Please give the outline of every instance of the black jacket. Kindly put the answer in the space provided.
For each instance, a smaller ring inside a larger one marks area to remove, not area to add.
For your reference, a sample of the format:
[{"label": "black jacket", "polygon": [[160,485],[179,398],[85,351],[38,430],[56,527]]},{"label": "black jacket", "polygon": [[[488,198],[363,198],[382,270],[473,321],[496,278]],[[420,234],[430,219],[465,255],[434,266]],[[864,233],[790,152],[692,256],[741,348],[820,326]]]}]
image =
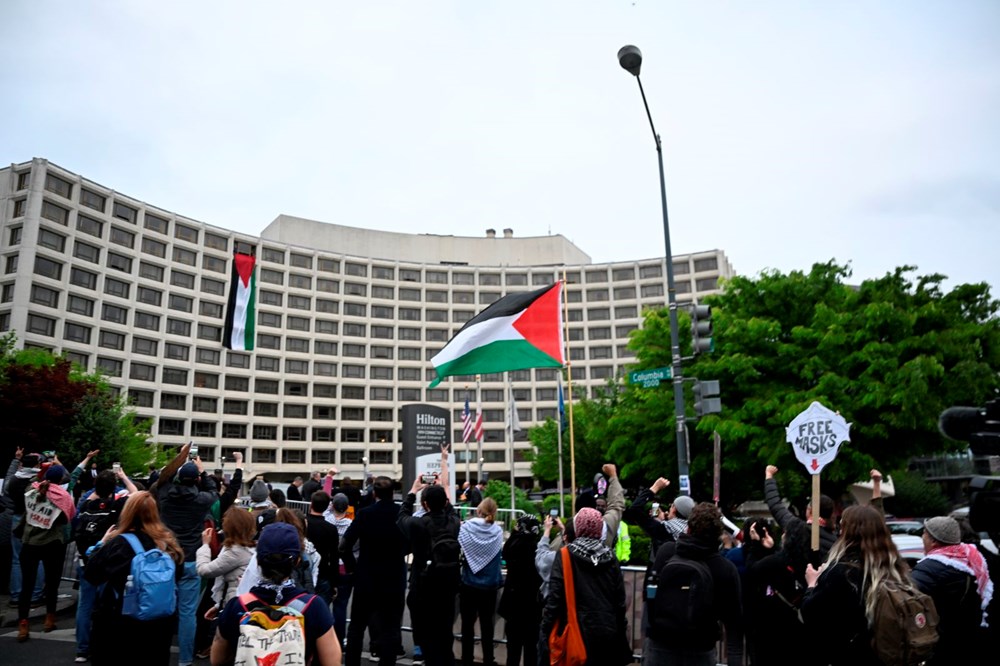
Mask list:
[{"label": "black jacket", "polygon": [[801,610],[808,635],[822,636],[826,663],[836,666],[874,666],[882,664],[871,647],[871,637],[864,607],[863,570],[860,550],[855,547],[849,549],[836,565],[828,567],[821,575],[816,586],[807,590],[803,598]]},{"label": "black jacket", "polygon": [[332,590],[338,586],[339,564],[339,533],[336,527],[330,523],[321,515],[310,515],[306,517],[307,524],[306,529],[307,538],[314,546],[321,559],[320,560],[318,575],[319,579],[329,581]]},{"label": "black jacket", "polygon": [[[974,577],[939,561],[925,558],[912,569],[911,577],[921,591],[932,597],[939,616],[938,632],[940,637],[931,664],[980,663],[982,644],[985,635],[980,626],[982,617],[981,602]],[[990,622],[997,622],[997,618],[990,618]]]},{"label": "black jacket", "polygon": [[500,615],[506,618],[512,618],[516,615],[526,614],[538,621],[540,607],[539,592],[542,581],[534,562],[539,537],[530,533],[514,531],[503,546],[502,554],[507,566],[507,574],[499,607]]},{"label": "black jacket", "polygon": [[[778,665],[788,663],[788,654],[808,654],[813,648],[814,637],[806,633],[799,611],[806,588],[804,576],[794,568],[786,552],[778,551],[751,564],[744,578],[743,599],[744,615],[748,639],[748,649],[752,650],[754,666]],[[776,636],[782,636],[780,650],[771,640]]]},{"label": "black jacket", "polygon": [[[568,547],[570,553],[577,617],[587,653],[587,664],[611,666],[632,663],[631,648],[628,642],[626,611],[626,596],[622,572],[613,550],[595,539],[578,539]],[[549,593],[542,611],[541,636],[548,636],[557,620],[564,627],[567,615],[565,580],[561,552],[558,552],[554,561],[549,583]],[[540,643],[539,663],[548,663],[547,642]],[[578,548],[585,543],[585,549]]]},{"label": "black jacket", "polygon": [[160,484],[156,491],[162,522],[173,532],[185,554],[185,562],[195,562],[197,549],[202,545],[202,533],[204,529],[204,521],[209,510],[218,497],[214,480],[206,474],[201,474],[200,485],[189,485],[168,481]]},{"label": "black jacket", "polygon": [[649,564],[647,568],[647,578],[651,570],[653,562],[660,548],[666,543],[674,541],[673,535],[667,530],[665,523],[650,515],[645,506],[656,499],[651,489],[642,488],[633,502],[624,512],[622,517],[623,521],[630,525],[637,525],[649,536],[651,541],[650,545]]},{"label": "black jacket", "polygon": [[[765,479],[765,500],[772,515],[784,532],[788,525],[797,521],[806,524],[804,520],[792,514],[782,502],[776,480],[772,479]],[[830,526],[826,526],[819,529],[820,548],[819,555],[824,560],[838,538]]]},{"label": "black jacket", "polygon": [[[653,565],[653,571],[661,572],[669,559],[676,554],[684,558],[703,562],[712,576],[714,596],[713,605],[716,618],[725,628],[728,663],[732,666],[743,666],[743,634],[741,587],[739,574],[734,564],[720,554],[718,541],[708,542],[696,538],[688,534],[682,534],[677,542],[667,543],[660,548]],[[705,649],[711,649],[711,645]]]},{"label": "black jacket", "polygon": [[[405,588],[406,571],[404,558],[406,550],[404,538],[396,524],[399,509],[391,499],[382,499],[371,506],[359,511],[340,541],[340,556],[344,561],[346,570],[354,575],[355,594],[378,594],[384,592],[391,595],[400,595]],[[355,558],[353,550],[355,542],[359,544],[359,556]]]},{"label": "black jacket", "polygon": [[442,512],[428,513],[418,517],[412,516],[416,497],[413,493],[409,493],[401,505],[397,521],[399,529],[406,539],[413,554],[410,579],[410,586],[411,590],[419,586],[421,575],[431,557],[431,533],[432,525],[438,528],[445,526],[452,531],[454,538],[457,540],[461,524],[460,520],[449,503]]},{"label": "black jacket", "polygon": [[303,501],[310,501],[312,494],[317,491],[323,488],[322,482],[310,478],[303,485],[301,489],[301,496]]},{"label": "black jacket", "polygon": [[299,488],[293,484],[291,484],[287,487],[286,495],[287,500],[292,501],[303,501],[302,493]]}]

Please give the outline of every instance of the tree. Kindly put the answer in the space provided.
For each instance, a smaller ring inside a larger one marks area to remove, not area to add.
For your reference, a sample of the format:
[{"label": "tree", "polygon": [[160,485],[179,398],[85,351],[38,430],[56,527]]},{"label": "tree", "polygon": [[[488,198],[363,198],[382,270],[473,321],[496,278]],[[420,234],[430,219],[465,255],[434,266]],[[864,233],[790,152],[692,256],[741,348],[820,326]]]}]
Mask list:
[{"label": "tree", "polygon": [[115,461],[121,462],[126,472],[135,473],[145,470],[145,465],[157,459],[156,448],[146,444],[148,433],[145,422],[138,420],[122,399],[115,396],[109,384],[99,375],[80,372],[69,360],[38,349],[17,350],[14,336],[9,334],[0,339],[0,455],[4,461],[12,457],[16,447],[23,447],[28,453],[54,449],[66,465],[75,465],[92,449],[101,449],[101,459],[108,466]]},{"label": "tree", "polygon": [[[772,463],[789,471],[800,469],[783,432],[788,423],[814,400],[840,412],[851,424],[851,441],[843,446],[836,461],[822,472],[830,493],[838,496],[846,483],[865,478],[870,467],[901,468],[911,456],[964,448],[964,444],[946,440],[936,429],[941,410],[956,404],[979,405],[997,393],[1000,364],[1000,329],[995,315],[998,307],[986,284],[960,285],[944,294],[940,274],[908,279],[913,267],[902,267],[879,279],[848,286],[849,268],[832,262],[814,265],[810,273],[766,271],[756,278],[736,277],[725,283],[723,293],[712,298],[715,352],[701,355],[685,368],[685,376],[721,381],[723,413],[689,421],[692,477],[696,496],[707,497],[711,482],[711,432],[717,429],[723,442],[723,494],[733,502],[760,495],[764,465]],[[666,466],[676,472],[672,392],[627,386],[620,397],[610,422],[612,458],[630,461],[623,470],[625,475],[641,470],[653,479]],[[644,325],[630,340],[640,369],[669,365],[668,312],[660,310],[646,313]],[[809,480],[804,473],[782,475],[782,491],[793,496],[804,496]],[[685,341],[690,340],[687,325],[682,325]]]}]

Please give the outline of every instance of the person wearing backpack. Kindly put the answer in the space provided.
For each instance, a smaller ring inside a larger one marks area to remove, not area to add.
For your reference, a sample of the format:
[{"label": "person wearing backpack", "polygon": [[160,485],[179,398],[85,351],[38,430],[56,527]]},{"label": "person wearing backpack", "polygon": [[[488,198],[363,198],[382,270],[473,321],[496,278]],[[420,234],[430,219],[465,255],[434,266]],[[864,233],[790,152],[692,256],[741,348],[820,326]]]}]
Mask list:
[{"label": "person wearing backpack", "polygon": [[725,626],[727,662],[730,666],[743,666],[743,627],[740,578],[736,566],[720,553],[723,526],[720,510],[714,504],[703,502],[694,506],[689,514],[687,532],[680,535],[676,543],[666,543],[659,550],[653,565],[654,577],[648,581],[646,596],[648,629],[643,649],[643,665],[659,665],[714,666],[717,662],[716,645],[721,635],[720,626]]},{"label": "person wearing backpack", "polygon": [[[365,631],[369,629],[381,664],[394,664],[401,642],[401,628],[406,581],[405,548],[404,536],[396,526],[399,510],[393,499],[393,481],[388,477],[378,476],[374,484],[376,503],[359,511],[348,527],[339,543],[340,557],[344,560],[346,573],[353,578],[354,590],[347,639],[346,666],[356,666],[360,664]],[[358,555],[353,552],[357,543]]]},{"label": "person wearing backpack", "polygon": [[290,576],[301,558],[302,546],[298,530],[290,523],[276,522],[264,527],[257,543],[257,564],[259,568],[259,583],[247,593],[231,599],[220,614],[217,632],[211,648],[211,665],[216,666],[271,664],[305,664],[315,666],[340,666],[342,654],[339,640],[333,627],[333,618],[328,607],[319,596],[306,592],[294,584]]},{"label": "person wearing backpack", "polygon": [[605,526],[601,513],[595,509],[586,507],[579,510],[573,520],[574,538],[570,544],[561,549],[553,564],[549,584],[549,592],[542,611],[539,663],[549,664],[550,658],[548,638],[556,624],[563,628],[569,616],[568,593],[566,586],[566,572],[563,565],[564,551],[569,553],[576,618],[586,651],[586,665],[617,666],[632,663],[632,651],[628,641],[626,610],[626,595],[623,575],[613,549],[602,536]]},{"label": "person wearing backpack", "polygon": [[[427,666],[454,666],[454,640],[455,602],[459,589],[461,575],[458,537],[461,525],[460,519],[450,504],[444,487],[439,485],[424,485],[418,475],[402,504],[397,522],[413,553],[407,600],[414,631],[414,643],[420,646]],[[422,493],[422,503],[426,512],[419,516],[414,515],[414,507],[418,493]]]},{"label": "person wearing backpack", "polygon": [[501,566],[503,542],[503,529],[495,522],[498,506],[494,499],[487,497],[477,506],[476,517],[461,524],[458,539],[463,559],[461,571],[460,606],[462,641],[462,666],[472,666],[474,660],[475,624],[478,616],[484,665],[491,666],[494,662],[494,620],[498,589],[503,585]]},{"label": "person wearing backpack", "polygon": [[[801,609],[806,633],[822,637],[824,663],[836,666],[875,666],[883,663],[904,664],[908,662],[901,653],[885,663],[878,655],[875,640],[881,628],[877,610],[881,591],[913,588],[907,565],[899,554],[881,514],[869,505],[857,505],[846,508],[841,517],[841,535],[829,553],[826,561],[818,570],[807,564],[805,576],[807,588],[802,600]],[[925,615],[922,626],[931,626],[937,619]]]},{"label": "person wearing backpack", "polygon": [[928,664],[977,663],[987,659],[983,649],[984,630],[990,622],[1000,622],[1000,618],[987,618],[985,611],[992,600],[994,591],[986,561],[974,545],[961,543],[961,527],[954,518],[942,516],[928,519],[925,523],[922,537],[926,556],[914,566],[911,577],[922,592],[931,596],[940,619],[938,628],[940,639],[935,649],[935,656]]},{"label": "person wearing backpack", "polygon": [[[172,613],[150,620],[139,619],[125,608],[129,581],[135,591],[134,575],[137,556],[136,542],[143,553],[163,553],[174,567],[173,588],[183,571],[184,553],[175,536],[161,521],[157,504],[149,492],[141,491],[129,496],[120,514],[118,525],[109,529],[91,552],[84,573],[85,580],[93,586],[104,586],[97,599],[94,610],[90,654],[91,663],[97,666],[116,666],[122,663],[123,655],[141,655],[143,663],[166,666],[170,661],[170,649],[176,615]],[[169,602],[175,597],[173,592],[159,595],[161,601]]]}]

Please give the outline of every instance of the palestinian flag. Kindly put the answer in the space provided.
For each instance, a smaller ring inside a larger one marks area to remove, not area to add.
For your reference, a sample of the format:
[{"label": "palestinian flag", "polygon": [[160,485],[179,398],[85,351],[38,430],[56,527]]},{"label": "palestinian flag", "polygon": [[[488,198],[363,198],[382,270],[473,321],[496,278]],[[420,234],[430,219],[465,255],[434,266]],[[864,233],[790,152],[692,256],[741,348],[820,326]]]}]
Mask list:
[{"label": "palestinian flag", "polygon": [[561,282],[533,292],[507,295],[494,303],[467,322],[448,343],[431,361],[437,372],[437,377],[429,386],[434,387],[446,376],[481,374],[545,367],[562,367],[564,362],[562,350]]},{"label": "palestinian flag", "polygon": [[226,348],[234,350],[250,350],[254,349],[255,331],[255,305],[256,287],[254,275],[255,256],[235,252],[233,261],[232,278],[226,314],[223,344]]}]

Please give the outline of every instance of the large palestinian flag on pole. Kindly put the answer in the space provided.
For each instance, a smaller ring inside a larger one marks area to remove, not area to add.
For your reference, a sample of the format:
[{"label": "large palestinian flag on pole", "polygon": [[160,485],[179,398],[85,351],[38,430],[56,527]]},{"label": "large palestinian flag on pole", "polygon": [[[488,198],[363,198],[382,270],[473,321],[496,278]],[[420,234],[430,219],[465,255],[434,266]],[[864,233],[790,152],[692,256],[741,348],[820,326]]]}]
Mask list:
[{"label": "large palestinian flag on pole", "polygon": [[254,349],[255,331],[255,305],[256,287],[254,274],[255,256],[235,252],[233,261],[232,276],[226,315],[223,344],[226,348],[234,350],[250,350]]},{"label": "large palestinian flag on pole", "polygon": [[484,374],[534,368],[563,366],[561,303],[562,283],[532,292],[511,294],[499,299],[466,323],[448,343],[431,361],[437,372],[437,377],[429,386],[434,387],[446,376]]}]

